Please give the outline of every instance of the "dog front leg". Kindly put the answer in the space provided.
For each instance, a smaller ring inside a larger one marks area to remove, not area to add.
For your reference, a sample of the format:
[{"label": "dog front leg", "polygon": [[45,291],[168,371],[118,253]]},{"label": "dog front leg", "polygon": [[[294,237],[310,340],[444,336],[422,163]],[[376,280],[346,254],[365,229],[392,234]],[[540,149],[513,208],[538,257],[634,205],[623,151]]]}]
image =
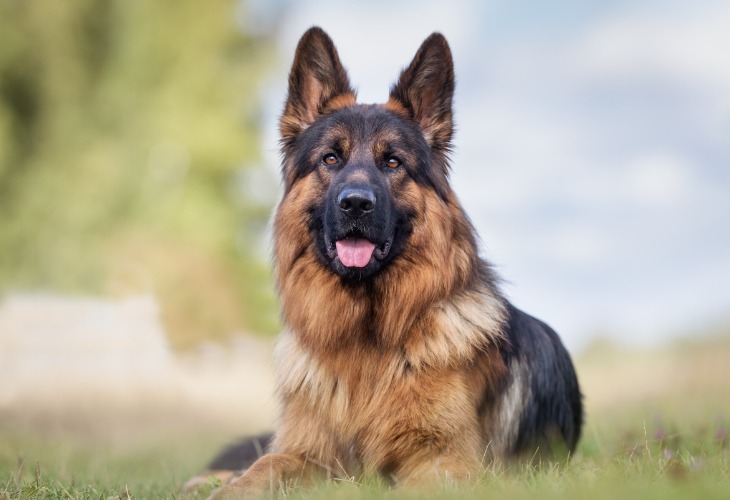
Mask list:
[{"label": "dog front leg", "polygon": [[214,492],[209,499],[246,498],[256,498],[266,493],[273,493],[279,491],[285,491],[293,487],[310,484],[316,478],[327,477],[327,468],[313,462],[305,457],[290,454],[278,453],[272,453],[263,456],[255,462],[238,478]]},{"label": "dog front leg", "polygon": [[420,457],[404,461],[394,475],[395,485],[410,488],[416,488],[438,484],[446,484],[463,482],[473,477],[479,469],[479,461],[460,454],[442,454],[440,455],[426,458]]}]

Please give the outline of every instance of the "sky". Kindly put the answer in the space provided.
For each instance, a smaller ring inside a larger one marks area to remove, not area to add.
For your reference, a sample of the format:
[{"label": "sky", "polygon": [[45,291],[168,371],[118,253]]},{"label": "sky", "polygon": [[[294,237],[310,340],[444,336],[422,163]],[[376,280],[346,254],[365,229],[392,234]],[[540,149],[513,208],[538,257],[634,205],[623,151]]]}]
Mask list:
[{"label": "sky", "polygon": [[382,102],[401,69],[409,63],[423,39],[435,30],[444,33],[452,47],[457,78],[455,113],[457,128],[452,166],[453,185],[482,240],[482,253],[505,279],[503,290],[515,305],[553,325],[571,350],[582,349],[598,336],[642,346],[730,321],[730,56],[730,3],[723,1],[529,1],[423,0],[418,1],[250,0],[249,29],[277,29],[281,63],[265,84],[265,161],[273,173],[278,169],[276,122],[285,97],[287,74],[299,36],[310,26],[319,25],[331,35],[362,102]]}]

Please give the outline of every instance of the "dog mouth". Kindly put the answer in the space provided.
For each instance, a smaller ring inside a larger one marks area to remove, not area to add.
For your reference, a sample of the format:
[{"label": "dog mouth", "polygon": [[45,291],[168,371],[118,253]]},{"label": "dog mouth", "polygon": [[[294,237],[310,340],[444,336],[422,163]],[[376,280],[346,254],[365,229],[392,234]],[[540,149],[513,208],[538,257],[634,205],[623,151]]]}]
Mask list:
[{"label": "dog mouth", "polygon": [[353,233],[338,239],[327,241],[327,251],[329,258],[333,260],[338,259],[343,266],[347,268],[364,268],[373,261],[383,261],[389,254],[392,244],[394,235],[392,235],[381,244],[377,244],[361,235]]}]

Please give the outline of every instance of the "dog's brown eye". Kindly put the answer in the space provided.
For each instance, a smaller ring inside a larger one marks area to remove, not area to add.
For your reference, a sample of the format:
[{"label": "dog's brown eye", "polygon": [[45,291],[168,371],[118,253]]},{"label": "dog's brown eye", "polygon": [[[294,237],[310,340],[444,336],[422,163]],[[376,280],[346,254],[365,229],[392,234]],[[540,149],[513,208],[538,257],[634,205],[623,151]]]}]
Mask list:
[{"label": "dog's brown eye", "polygon": [[324,156],[322,161],[327,165],[330,166],[337,164],[337,159],[336,155],[332,153],[329,153]]},{"label": "dog's brown eye", "polygon": [[402,163],[397,157],[393,156],[392,156],[388,158],[387,162],[387,166],[391,168],[395,168],[399,167]]}]

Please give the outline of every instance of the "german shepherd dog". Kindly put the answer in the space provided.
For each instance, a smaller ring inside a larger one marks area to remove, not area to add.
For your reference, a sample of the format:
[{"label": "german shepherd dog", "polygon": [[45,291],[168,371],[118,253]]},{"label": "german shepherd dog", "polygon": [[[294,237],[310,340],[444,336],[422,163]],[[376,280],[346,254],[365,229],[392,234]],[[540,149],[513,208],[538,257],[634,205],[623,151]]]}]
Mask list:
[{"label": "german shepherd dog", "polygon": [[416,485],[436,478],[465,479],[477,475],[485,461],[508,461],[550,452],[558,447],[573,452],[582,428],[581,394],[570,358],[553,329],[515,308],[500,294],[494,272],[478,254],[477,236],[448,181],[453,119],[454,72],[450,48],[441,33],[429,35],[392,88],[386,104],[359,104],[330,37],[316,26],[305,33],[298,44],[289,79],[288,95],[280,123],[284,193],[274,219],[275,272],[285,328],[275,347],[275,365],[281,409],[280,424],[272,438],[261,438],[267,453],[250,464],[255,444],[249,441],[220,458],[212,468],[246,468],[213,496],[258,494],[296,482],[303,485],[317,477],[379,474],[394,485]]}]

